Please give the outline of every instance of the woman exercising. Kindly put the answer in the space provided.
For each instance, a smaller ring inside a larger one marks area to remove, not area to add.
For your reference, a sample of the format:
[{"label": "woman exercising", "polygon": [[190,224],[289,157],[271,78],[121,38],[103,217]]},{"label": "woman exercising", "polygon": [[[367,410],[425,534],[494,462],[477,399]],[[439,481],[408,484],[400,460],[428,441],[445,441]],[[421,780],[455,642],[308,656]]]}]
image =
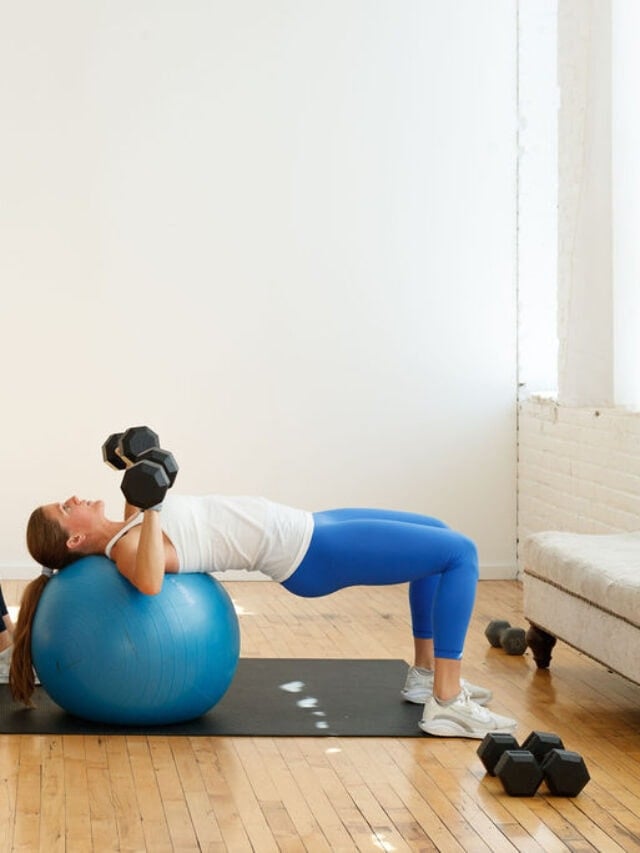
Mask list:
[{"label": "woman exercising", "polygon": [[304,597],[322,596],[349,586],[408,583],[415,656],[401,695],[408,701],[425,704],[420,728],[431,735],[482,738],[490,731],[513,732],[517,721],[494,714],[481,706],[491,698],[490,691],[461,680],[461,657],[475,598],[478,570],[476,549],[472,541],[435,519],[417,514],[373,509],[339,509],[313,513],[280,505],[262,498],[210,496],[193,497],[168,494],[160,504],[146,505],[156,497],[125,504],[124,522],[107,519],[103,502],[72,498],[35,509],[27,526],[27,544],[32,557],[45,568],[25,589],[16,626],[10,683],[14,698],[28,704],[35,685],[31,656],[31,625],[39,598],[50,576],[81,557],[104,553],[139,591],[150,596],[161,591],[165,573],[188,571],[260,570],[294,594]]}]

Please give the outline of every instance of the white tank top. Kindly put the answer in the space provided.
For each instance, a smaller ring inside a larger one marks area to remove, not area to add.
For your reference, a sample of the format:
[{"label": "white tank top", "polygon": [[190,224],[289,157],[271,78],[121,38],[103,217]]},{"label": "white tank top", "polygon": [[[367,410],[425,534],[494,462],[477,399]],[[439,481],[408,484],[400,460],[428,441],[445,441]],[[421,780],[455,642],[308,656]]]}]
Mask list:
[{"label": "white tank top", "polygon": [[[222,572],[232,570],[260,571],[281,583],[292,575],[307,552],[313,531],[313,517],[310,512],[292,508],[259,497],[185,496],[169,494],[165,499],[160,515],[162,529],[177,551],[180,572]],[[123,535],[142,520],[141,512],[126,524],[106,546],[105,555],[110,558],[112,548]]]}]

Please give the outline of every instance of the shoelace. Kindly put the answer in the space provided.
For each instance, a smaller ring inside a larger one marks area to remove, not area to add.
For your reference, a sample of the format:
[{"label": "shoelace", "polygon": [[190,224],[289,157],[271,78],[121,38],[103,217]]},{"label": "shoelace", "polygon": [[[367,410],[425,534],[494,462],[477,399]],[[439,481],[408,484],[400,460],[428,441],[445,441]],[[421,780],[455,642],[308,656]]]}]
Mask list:
[{"label": "shoelace", "polygon": [[489,719],[490,715],[489,711],[473,700],[472,700],[468,689],[463,686],[461,691],[463,703],[467,706],[470,712],[480,720],[485,721]]}]

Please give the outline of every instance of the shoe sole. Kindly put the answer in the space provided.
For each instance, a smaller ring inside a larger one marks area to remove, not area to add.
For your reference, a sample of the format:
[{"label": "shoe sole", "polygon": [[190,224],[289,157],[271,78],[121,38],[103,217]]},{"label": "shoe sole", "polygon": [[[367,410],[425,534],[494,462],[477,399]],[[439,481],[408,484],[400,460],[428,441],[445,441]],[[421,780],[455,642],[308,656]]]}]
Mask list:
[{"label": "shoe sole", "polygon": [[511,734],[516,730],[517,723],[510,727],[505,726],[498,729],[471,730],[455,725],[452,721],[440,722],[434,721],[426,724],[421,721],[419,723],[420,729],[427,734],[440,737],[458,737],[474,739],[483,739],[488,733],[506,733]]},{"label": "shoe sole", "polygon": [[[409,693],[401,690],[401,694],[404,700],[411,703],[424,705],[431,697],[431,693],[425,694]],[[483,706],[487,704],[492,698],[492,694],[477,698],[471,696],[470,698],[477,704]]]}]

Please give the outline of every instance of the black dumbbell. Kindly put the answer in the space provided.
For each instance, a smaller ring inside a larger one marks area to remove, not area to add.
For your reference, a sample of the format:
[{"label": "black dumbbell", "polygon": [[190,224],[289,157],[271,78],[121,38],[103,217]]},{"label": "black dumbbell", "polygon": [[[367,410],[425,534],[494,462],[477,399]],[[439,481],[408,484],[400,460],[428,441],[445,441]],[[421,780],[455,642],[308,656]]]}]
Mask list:
[{"label": "black dumbbell", "polygon": [[495,774],[501,780],[505,792],[511,796],[534,796],[543,779],[551,794],[556,796],[573,797],[577,796],[591,779],[583,758],[580,754],[567,750],[554,748],[549,751],[541,765],[529,750],[508,750],[504,752],[495,768]]},{"label": "black dumbbell", "polygon": [[511,655],[523,655],[527,647],[526,636],[524,629],[512,627],[509,622],[502,620],[494,620],[490,622],[485,630],[485,634],[491,646],[497,648],[502,647],[506,654]]},{"label": "black dumbbell", "polygon": [[546,756],[541,767],[545,782],[551,794],[556,796],[575,797],[581,792],[590,779],[590,775],[582,756],[575,752],[563,749],[551,749]]},{"label": "black dumbbell", "polygon": [[543,779],[542,769],[531,752],[523,749],[505,750],[494,769],[495,774],[500,780],[506,793],[511,796],[533,796],[538,789]]},{"label": "black dumbbell", "polygon": [[503,753],[508,750],[519,750],[519,744],[512,734],[497,732],[493,732],[487,734],[478,747],[477,752],[488,774],[494,777],[495,773],[495,768]]},{"label": "black dumbbell", "polygon": [[179,470],[176,460],[172,453],[159,447],[152,447],[139,454],[137,458],[137,464],[141,461],[149,461],[161,465],[168,477],[169,481],[169,487],[173,486]]},{"label": "black dumbbell", "polygon": [[151,448],[140,455],[139,460],[129,468],[125,472],[121,486],[122,491],[128,503],[143,510],[148,509],[162,503],[166,495],[167,490],[174,484],[178,471],[178,467],[174,457],[170,452],[156,448]]},{"label": "black dumbbell", "polygon": [[564,745],[562,740],[557,734],[553,733],[538,731],[532,731],[521,745],[521,748],[532,753],[536,760],[541,765],[549,752],[555,749],[564,750]]},{"label": "black dumbbell", "polygon": [[150,449],[159,447],[159,439],[157,434],[147,426],[136,426],[128,429],[122,433],[115,433],[109,436],[102,446],[102,453],[104,461],[113,468],[121,471],[127,467],[127,463],[134,464],[144,452]]},{"label": "black dumbbell", "polygon": [[126,461],[120,457],[117,452],[123,433],[112,433],[102,445],[102,454],[104,462],[116,470],[124,470],[126,467]]},{"label": "black dumbbell", "polygon": [[504,750],[510,754],[506,757],[501,756],[494,768],[494,773],[501,781],[506,792],[511,796],[533,796],[536,792],[544,777],[543,761],[553,749],[564,749],[563,742],[557,734],[539,731],[532,731],[519,748]]},{"label": "black dumbbell", "polygon": [[490,733],[485,736],[477,751],[488,773],[499,777],[506,793],[512,796],[534,796],[544,778],[551,793],[560,796],[577,796],[587,783],[590,777],[584,761],[579,754],[564,749],[561,738],[557,734],[533,731],[519,748],[514,736],[503,733]]},{"label": "black dumbbell", "polygon": [[557,734],[538,731],[532,731],[520,746],[513,735],[508,733],[494,732],[488,733],[484,738],[477,749],[477,753],[489,775],[496,775],[495,768],[503,753],[508,750],[525,750],[531,753],[539,764],[542,764],[547,754],[553,749],[564,749],[564,745],[561,739]]}]

